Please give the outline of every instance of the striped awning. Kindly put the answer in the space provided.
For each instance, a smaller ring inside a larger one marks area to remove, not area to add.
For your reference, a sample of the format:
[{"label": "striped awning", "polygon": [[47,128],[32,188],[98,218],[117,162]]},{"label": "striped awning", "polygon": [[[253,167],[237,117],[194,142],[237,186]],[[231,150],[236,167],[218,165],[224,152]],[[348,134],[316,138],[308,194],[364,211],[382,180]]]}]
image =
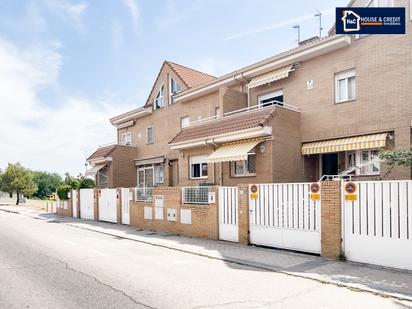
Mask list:
[{"label": "striped awning", "polygon": [[292,71],[293,65],[289,65],[278,69],[258,76],[253,78],[252,79],[248,85],[248,88],[252,88],[256,87],[288,77],[290,71]]},{"label": "striped awning", "polygon": [[258,144],[263,140],[259,138],[259,139],[246,140],[223,144],[223,145],[210,155],[208,157],[208,163],[213,163],[235,161],[240,161],[247,160],[248,153]]},{"label": "striped awning", "polygon": [[355,150],[368,149],[377,148],[381,148],[385,147],[386,143],[386,138],[389,133],[382,133],[378,134],[366,135],[361,136],[346,138],[330,140],[308,143],[304,143],[301,150],[303,155],[337,152]]}]

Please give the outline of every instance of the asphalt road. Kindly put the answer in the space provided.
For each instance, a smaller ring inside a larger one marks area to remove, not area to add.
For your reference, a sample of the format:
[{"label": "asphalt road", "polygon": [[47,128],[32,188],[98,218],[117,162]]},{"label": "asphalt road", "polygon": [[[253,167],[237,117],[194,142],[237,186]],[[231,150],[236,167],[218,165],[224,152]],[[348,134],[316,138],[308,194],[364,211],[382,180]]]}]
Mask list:
[{"label": "asphalt road", "polygon": [[412,304],[331,285],[230,263],[114,237],[65,225],[61,223],[54,223],[0,211],[0,308],[180,308],[352,308],[412,308]]}]

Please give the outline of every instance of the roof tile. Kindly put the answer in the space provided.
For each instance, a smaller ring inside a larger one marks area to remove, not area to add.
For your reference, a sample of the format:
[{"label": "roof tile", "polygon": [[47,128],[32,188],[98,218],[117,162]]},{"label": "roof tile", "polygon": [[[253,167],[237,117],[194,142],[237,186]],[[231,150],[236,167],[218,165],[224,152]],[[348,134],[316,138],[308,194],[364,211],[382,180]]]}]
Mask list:
[{"label": "roof tile", "polygon": [[235,114],[201,124],[190,126],[183,129],[169,142],[169,144],[187,141],[202,138],[210,138],[217,135],[256,127],[263,126],[274,117],[274,113],[277,107],[269,107],[258,109],[254,111],[244,112],[237,114]]}]

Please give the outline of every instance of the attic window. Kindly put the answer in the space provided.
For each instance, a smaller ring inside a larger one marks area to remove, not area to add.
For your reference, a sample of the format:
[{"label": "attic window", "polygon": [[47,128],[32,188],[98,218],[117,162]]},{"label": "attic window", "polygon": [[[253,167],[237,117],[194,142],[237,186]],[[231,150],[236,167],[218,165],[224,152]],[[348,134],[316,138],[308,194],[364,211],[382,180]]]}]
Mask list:
[{"label": "attic window", "polygon": [[181,90],[181,88],[179,84],[172,78],[170,78],[169,90],[170,92],[170,98],[169,103],[170,105],[174,103],[173,100],[173,95],[180,92]]},{"label": "attic window", "polygon": [[163,107],[164,105],[163,106],[164,89],[164,85],[162,85],[154,101],[154,108],[155,110]]}]

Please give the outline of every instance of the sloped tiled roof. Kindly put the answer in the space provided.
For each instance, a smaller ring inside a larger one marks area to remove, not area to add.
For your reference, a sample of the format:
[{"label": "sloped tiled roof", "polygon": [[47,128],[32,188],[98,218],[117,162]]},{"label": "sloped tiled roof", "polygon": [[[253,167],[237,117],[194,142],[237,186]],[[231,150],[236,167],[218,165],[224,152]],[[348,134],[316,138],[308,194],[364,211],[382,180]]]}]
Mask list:
[{"label": "sloped tiled roof", "polygon": [[244,112],[228,116],[201,124],[190,126],[183,129],[168,143],[170,144],[193,140],[201,138],[210,138],[220,134],[228,133],[237,131],[266,125],[267,122],[273,118],[276,108],[272,106],[255,110],[255,111]]},{"label": "sloped tiled roof", "polygon": [[117,144],[113,144],[113,145],[106,146],[98,148],[94,153],[87,158],[87,161],[99,158],[105,158],[107,157],[115,150],[122,147],[133,147],[133,146]]},{"label": "sloped tiled roof", "polygon": [[165,61],[172,69],[182,80],[186,85],[189,88],[191,88],[202,84],[217,78],[211,75],[177,64],[169,61]]}]

